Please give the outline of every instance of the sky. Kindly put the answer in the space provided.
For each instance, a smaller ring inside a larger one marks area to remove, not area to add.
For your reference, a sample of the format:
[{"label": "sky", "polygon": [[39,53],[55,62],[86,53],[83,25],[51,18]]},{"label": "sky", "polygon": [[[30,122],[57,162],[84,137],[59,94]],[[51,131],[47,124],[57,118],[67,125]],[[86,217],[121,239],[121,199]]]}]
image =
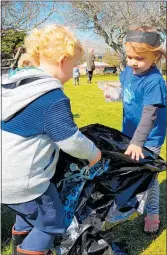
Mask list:
[{"label": "sky", "polygon": [[[86,30],[84,31],[76,28],[78,27],[74,26],[76,27],[69,26],[71,29],[82,43],[85,49],[92,48],[93,48],[95,52],[97,55],[101,55],[106,49],[110,47],[104,42],[104,39],[103,39],[95,33],[94,32],[93,30]],[[55,13],[45,24],[55,23],[63,25],[66,25],[66,15],[68,15],[68,8],[70,8],[69,4],[67,2],[65,5],[65,10],[64,7],[60,2],[59,4],[57,4],[58,7],[56,12]]]},{"label": "sky", "polygon": [[[96,34],[95,34],[93,30],[79,30],[76,26],[72,28],[77,37],[78,37],[85,47],[86,49],[90,48],[94,48],[95,52],[97,52],[99,55],[107,49],[111,49],[104,41],[101,37]],[[65,25],[69,24],[68,23],[68,19],[69,11],[71,11],[71,3],[67,1],[62,1],[59,0],[55,1],[55,9],[53,14],[52,15],[44,24],[55,23]],[[44,18],[47,14],[49,10],[52,6],[53,2],[54,1],[44,0],[40,2],[36,1],[20,0],[18,1],[14,0],[10,3],[16,3],[15,6],[18,10],[16,18],[16,20],[20,18],[22,14],[22,13],[19,12],[19,6],[22,6],[23,2],[26,4],[30,3],[28,2],[33,2],[33,4],[34,8],[31,10],[34,10],[36,16],[36,12],[40,11],[38,16],[37,14],[38,20],[39,21]],[[35,2],[43,5],[43,8],[40,4],[40,10],[38,5],[36,10],[35,5],[36,7]],[[13,23],[13,16],[11,16],[10,19]],[[33,25],[34,21],[33,17],[31,21],[33,23],[30,25]],[[4,0],[4,2],[8,2],[6,1]],[[28,7],[27,9],[24,10],[28,10]],[[75,11],[74,14],[75,16]]]},{"label": "sky", "polygon": [[[85,49],[92,48],[93,48],[96,54],[100,55],[107,49],[105,48],[109,48],[109,47],[100,36],[98,36],[92,31],[82,31],[77,29],[75,30],[74,31],[74,32],[76,35],[80,40],[85,48]],[[91,37],[91,41],[90,39]]]},{"label": "sky", "polygon": [[[110,49],[112,53],[114,51],[105,43],[104,39],[99,36],[95,33],[93,29],[88,29],[84,30],[78,29],[74,22],[73,28],[70,24],[69,28],[71,28],[83,45],[85,49],[86,50],[90,49],[94,49],[95,54],[100,56],[104,54],[105,51]],[[46,20],[41,26],[48,24],[55,23],[63,25],[68,25],[69,20],[68,19],[69,11],[71,11],[71,3],[67,2],[66,3],[62,1],[63,2],[55,2],[55,8],[54,12],[49,19]],[[37,22],[41,21],[45,17],[46,17],[50,10],[51,10],[53,2],[51,2],[44,0],[46,1],[41,1],[41,3],[40,7],[35,5],[39,2],[34,3],[34,8],[33,8],[30,16],[35,15],[35,19],[37,16],[38,21]],[[15,1],[15,0],[11,2],[15,4],[14,8],[16,8],[17,9],[15,17],[14,16],[9,14],[8,16],[11,24],[14,20],[17,25],[17,19],[21,18],[22,14],[20,10],[22,7],[26,10],[25,11],[29,12],[28,6],[31,1]],[[30,24],[28,19],[28,25],[27,29],[28,29],[27,33],[31,32],[29,31],[30,27],[33,27],[35,23],[35,20],[33,17],[30,22]],[[20,28],[21,29],[25,29],[25,25],[24,27]],[[38,11],[39,9],[39,11],[38,15],[36,15]],[[24,2],[26,4],[26,8],[24,4]],[[75,16],[75,11],[74,14]]]},{"label": "sky", "polygon": [[[94,29],[87,29],[84,31],[80,29],[77,28],[74,24],[72,28],[71,24],[69,27],[76,35],[83,45],[83,46],[86,50],[90,49],[94,49],[95,54],[100,56],[108,49],[112,50],[104,41],[104,39],[97,35],[93,30]],[[55,10],[51,17],[44,22],[41,26],[49,24],[55,23],[63,25],[68,25],[68,19],[69,11],[71,11],[72,10],[69,2],[64,3],[63,1],[61,2],[56,2],[55,5]],[[36,16],[36,11],[37,13],[39,9],[39,13],[37,16],[38,22],[45,17],[51,9],[53,2],[51,2],[44,0],[46,1],[41,2],[40,10],[35,4],[31,14]],[[28,5],[29,1],[19,1],[15,1],[15,0],[11,2],[16,4],[15,5],[16,10],[17,8],[16,14],[18,14],[14,17],[9,14],[8,16],[11,23],[14,21],[17,23],[17,19],[20,19],[22,13],[20,13],[20,8],[25,7],[23,2],[27,3]],[[30,23],[28,23],[27,32],[28,34],[34,25],[36,21],[32,18]],[[25,29],[25,25],[24,27],[20,28],[21,29]],[[27,8],[27,12],[29,11]]]}]

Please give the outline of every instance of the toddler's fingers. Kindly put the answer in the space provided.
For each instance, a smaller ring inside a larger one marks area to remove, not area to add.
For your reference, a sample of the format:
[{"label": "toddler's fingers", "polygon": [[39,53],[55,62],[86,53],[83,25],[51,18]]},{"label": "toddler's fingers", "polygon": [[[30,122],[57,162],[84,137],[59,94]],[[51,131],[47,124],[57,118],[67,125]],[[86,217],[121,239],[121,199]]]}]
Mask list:
[{"label": "toddler's fingers", "polygon": [[136,160],[139,161],[140,155],[137,151],[136,156]]},{"label": "toddler's fingers", "polygon": [[129,155],[131,155],[131,149],[129,148],[128,147],[124,154]]},{"label": "toddler's fingers", "polygon": [[131,158],[134,160],[136,156],[136,152],[132,152],[132,154]]},{"label": "toddler's fingers", "polygon": [[141,151],[140,156],[143,160],[145,158],[143,153]]}]

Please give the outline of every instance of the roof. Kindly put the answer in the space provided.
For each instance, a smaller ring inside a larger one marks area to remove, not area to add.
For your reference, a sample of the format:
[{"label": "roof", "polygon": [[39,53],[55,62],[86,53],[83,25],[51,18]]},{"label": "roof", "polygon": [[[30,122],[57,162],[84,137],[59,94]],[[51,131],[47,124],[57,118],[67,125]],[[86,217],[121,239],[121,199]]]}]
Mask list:
[{"label": "roof", "polygon": [[[100,67],[102,68],[104,67],[111,66],[109,64],[102,62],[96,62],[95,60],[94,64],[95,62],[95,67],[97,68],[101,68]],[[79,65],[79,68],[86,68],[87,67],[87,63],[85,62],[81,65]]]}]

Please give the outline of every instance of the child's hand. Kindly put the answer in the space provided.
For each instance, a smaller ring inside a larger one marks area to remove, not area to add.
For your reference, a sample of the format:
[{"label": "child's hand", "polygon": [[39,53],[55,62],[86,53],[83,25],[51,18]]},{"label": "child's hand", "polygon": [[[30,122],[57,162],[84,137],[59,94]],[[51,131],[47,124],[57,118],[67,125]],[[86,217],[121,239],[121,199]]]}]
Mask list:
[{"label": "child's hand", "polygon": [[104,96],[107,100],[108,101],[114,101],[112,102],[117,101],[119,101],[121,98],[121,89],[122,91],[121,87],[113,87],[108,85],[104,85]]},{"label": "child's hand", "polygon": [[136,159],[138,162],[140,157],[143,159],[144,159],[144,155],[142,151],[142,148],[136,145],[132,144],[130,144],[125,152],[126,155],[130,155],[132,159]]},{"label": "child's hand", "polygon": [[94,166],[101,158],[101,152],[100,149],[96,156],[91,162],[90,160],[89,167],[90,167]]}]

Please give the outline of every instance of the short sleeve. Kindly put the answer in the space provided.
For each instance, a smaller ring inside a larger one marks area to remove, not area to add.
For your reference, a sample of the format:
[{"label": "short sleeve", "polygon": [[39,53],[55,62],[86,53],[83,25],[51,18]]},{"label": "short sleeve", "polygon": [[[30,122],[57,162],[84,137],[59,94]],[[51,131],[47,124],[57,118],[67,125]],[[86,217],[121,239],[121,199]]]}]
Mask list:
[{"label": "short sleeve", "polygon": [[73,117],[71,110],[70,101],[68,98],[65,98],[51,105],[47,112],[46,119],[45,117],[44,131],[54,142],[58,142],[66,139],[70,137],[75,134],[75,133],[78,129],[78,128],[74,122]]},{"label": "short sleeve", "polygon": [[153,76],[151,80],[144,85],[144,89],[143,102],[144,105],[159,105],[166,106],[166,87],[164,79],[160,76],[156,77],[157,76]]},{"label": "short sleeve", "polygon": [[124,71],[121,71],[119,75],[119,79],[122,86],[123,86],[124,77],[125,73],[125,69]]},{"label": "short sleeve", "polygon": [[119,77],[120,82],[123,88],[125,81],[125,77],[127,73],[128,71],[129,73],[129,68],[127,65],[124,70],[120,72]]}]

